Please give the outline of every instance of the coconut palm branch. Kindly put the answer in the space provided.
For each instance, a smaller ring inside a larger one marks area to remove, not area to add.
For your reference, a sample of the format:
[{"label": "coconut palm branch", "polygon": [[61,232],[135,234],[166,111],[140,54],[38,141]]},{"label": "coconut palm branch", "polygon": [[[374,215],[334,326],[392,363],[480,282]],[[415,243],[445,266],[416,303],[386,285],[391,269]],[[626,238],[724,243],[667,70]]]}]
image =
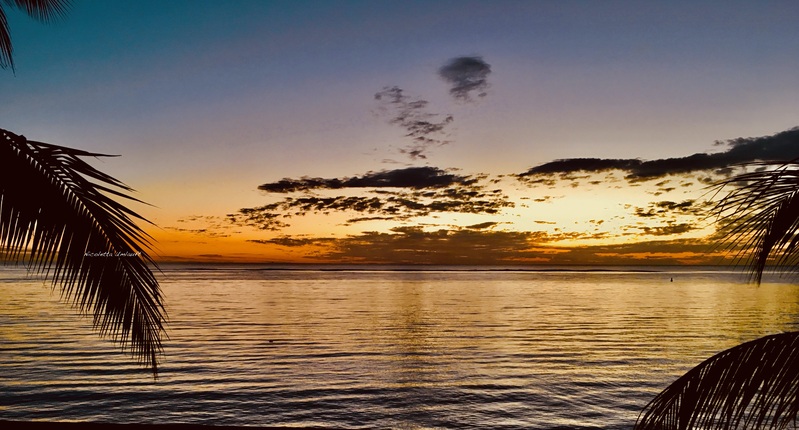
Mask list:
[{"label": "coconut palm branch", "polygon": [[799,240],[797,233],[799,226],[799,159],[781,164],[778,168],[767,168],[775,163],[754,164],[764,169],[738,175],[719,183],[715,188],[720,192],[724,187],[734,186],[733,190],[717,204],[714,212],[719,218],[722,234],[728,239],[724,245],[731,249],[738,249],[736,256],[737,262],[749,267],[753,281],[760,283],[767,264],[778,267],[795,269],[799,264],[799,254],[797,247]]},{"label": "coconut palm branch", "polygon": [[[783,429],[796,422],[799,411],[799,331],[768,336],[733,347],[710,358],[681,377],[662,392],[645,407],[636,424],[636,430],[663,429]],[[717,184],[716,193],[729,186],[734,188],[717,203],[713,212],[718,218],[720,235],[725,239],[722,245],[735,253],[736,262],[748,268],[753,282],[760,284],[767,265],[796,269],[799,258],[797,231],[799,227],[799,159],[778,164],[770,162],[756,164],[757,170],[732,177]]]},{"label": "coconut palm branch", "polygon": [[65,15],[70,4],[70,0],[0,0],[0,68],[6,69],[10,67],[14,71],[13,52],[13,47],[11,41],[10,31],[5,12],[2,6],[2,4],[22,10],[31,17],[45,23],[49,23]]},{"label": "coconut palm branch", "polygon": [[745,343],[724,351],[705,361],[681,377],[652,400],[643,411],[636,425],[635,430],[663,429],[785,429],[791,424],[795,424],[799,406],[799,331],[768,336]]},{"label": "coconut palm branch", "polygon": [[133,219],[143,219],[113,198],[138,201],[127,194],[131,189],[117,180],[91,167],[81,157],[95,157],[104,155],[29,140],[0,128],[0,254],[8,260],[24,262],[31,271],[43,275],[60,287],[62,298],[70,302],[84,313],[92,312],[94,325],[102,335],[112,337],[139,362],[150,367],[156,376],[166,315],[159,286],[150,266],[157,267],[147,252],[151,238],[134,223]]}]

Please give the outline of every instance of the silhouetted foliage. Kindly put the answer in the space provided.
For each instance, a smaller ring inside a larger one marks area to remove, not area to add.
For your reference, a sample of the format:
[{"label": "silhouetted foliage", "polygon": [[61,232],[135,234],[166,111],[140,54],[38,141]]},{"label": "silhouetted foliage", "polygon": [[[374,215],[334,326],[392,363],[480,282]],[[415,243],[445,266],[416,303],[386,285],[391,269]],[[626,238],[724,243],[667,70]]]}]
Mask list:
[{"label": "silhouetted foliage", "polygon": [[13,49],[7,17],[2,4],[22,10],[31,17],[44,23],[48,23],[65,15],[70,4],[70,0],[3,0],[0,4],[0,68],[6,69],[10,67],[14,71],[13,53]]},{"label": "silhouetted foliage", "polygon": [[752,172],[738,175],[721,182],[718,186],[718,191],[725,187],[732,186],[733,190],[717,204],[715,213],[718,215],[724,236],[728,239],[726,246],[732,249],[739,249],[738,256],[739,262],[749,267],[753,280],[760,283],[767,264],[780,268],[795,269],[799,263],[799,253],[797,249],[799,238],[796,233],[799,228],[799,160],[794,160],[783,164],[776,168],[768,168],[772,163],[754,164],[762,168]]},{"label": "silhouetted foliage", "polygon": [[721,352],[697,366],[673,383],[650,402],[644,410],[635,428],[640,430],[661,429],[783,429],[795,422],[799,406],[799,331],[767,336]]},{"label": "silhouetted foliage", "polygon": [[157,358],[160,353],[165,317],[159,285],[149,266],[155,264],[146,252],[150,238],[132,220],[142,218],[109,196],[138,201],[124,193],[132,190],[121,182],[91,167],[80,158],[101,155],[70,148],[33,141],[0,129],[0,250],[6,259],[24,262],[32,272],[43,274],[62,290],[62,298],[71,302],[83,312],[93,312],[93,324],[104,335],[110,335],[142,363],[147,363],[157,375]]}]

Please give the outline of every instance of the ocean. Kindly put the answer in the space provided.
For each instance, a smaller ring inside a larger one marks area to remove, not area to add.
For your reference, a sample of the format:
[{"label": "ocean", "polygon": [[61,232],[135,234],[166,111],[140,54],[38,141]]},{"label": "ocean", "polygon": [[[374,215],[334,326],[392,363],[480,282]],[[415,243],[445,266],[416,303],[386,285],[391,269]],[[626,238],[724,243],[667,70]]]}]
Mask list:
[{"label": "ocean", "polygon": [[631,429],[641,409],[668,384],[705,359],[722,350],[765,335],[799,329],[799,287],[786,278],[768,277],[760,287],[747,283],[747,277],[731,269],[706,267],[584,267],[580,268],[200,265],[164,265],[159,275],[170,320],[158,379],[129,359],[111,340],[98,338],[87,319],[60,301],[48,282],[28,276],[22,267],[0,267],[0,420],[91,421],[122,423],[189,423],[219,425],[317,426],[341,429]]}]

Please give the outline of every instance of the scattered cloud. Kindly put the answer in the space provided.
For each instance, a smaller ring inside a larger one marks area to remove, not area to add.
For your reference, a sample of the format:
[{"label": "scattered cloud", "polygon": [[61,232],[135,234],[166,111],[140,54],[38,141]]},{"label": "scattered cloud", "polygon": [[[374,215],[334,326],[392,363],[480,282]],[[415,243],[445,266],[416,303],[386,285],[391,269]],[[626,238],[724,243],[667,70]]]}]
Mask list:
[{"label": "scattered cloud", "polygon": [[485,97],[489,85],[487,81],[487,77],[491,72],[491,66],[479,56],[463,56],[450,59],[446,64],[439,69],[438,73],[441,78],[451,85],[450,93],[457,101],[472,101],[471,93],[476,93],[477,97]]},{"label": "scattered cloud", "polygon": [[681,223],[679,224],[669,224],[661,226],[644,226],[634,227],[639,230],[640,230],[641,234],[655,236],[666,236],[685,233],[696,229],[697,228],[694,224],[688,223]]},{"label": "scattered cloud", "polygon": [[647,208],[636,207],[634,213],[636,216],[644,218],[669,216],[678,215],[690,215],[700,217],[705,216],[707,207],[710,202],[705,202],[701,204],[697,204],[695,200],[685,200],[679,203],[669,201],[651,202]]},{"label": "scattered cloud", "polygon": [[175,220],[181,227],[169,226],[163,227],[164,230],[181,233],[203,236],[213,238],[220,238],[229,237],[232,233],[230,224],[226,222],[224,218],[216,216],[200,215],[192,215]]},{"label": "scattered cloud", "polygon": [[163,229],[183,233],[187,233],[195,235],[200,235],[209,237],[214,238],[218,238],[229,237],[230,234],[212,230],[207,228],[189,229],[180,228],[174,227],[166,227]]},{"label": "scattered cloud", "polygon": [[427,110],[428,101],[421,99],[414,99],[404,94],[402,89],[397,86],[385,87],[373,97],[379,102],[381,111],[391,115],[389,123],[400,126],[405,132],[405,137],[411,138],[412,144],[399,150],[401,154],[408,155],[412,160],[428,158],[426,154],[430,147],[444,145],[450,142],[444,138],[447,136],[446,128],[454,121],[453,115],[432,113]]},{"label": "scattered cloud", "polygon": [[[435,167],[412,167],[401,169],[368,173],[361,176],[345,178],[307,178],[295,179],[285,178],[279,181],[262,185],[258,188],[271,193],[292,194],[279,201],[258,207],[241,209],[238,213],[228,215],[228,220],[237,225],[248,225],[267,230],[280,230],[290,225],[285,221],[293,216],[303,216],[309,214],[327,214],[333,212],[353,212],[361,215],[346,220],[346,224],[378,220],[402,221],[435,213],[497,214],[504,208],[515,206],[501,189],[489,189],[487,175],[457,175]],[[342,190],[342,195],[322,196],[315,193],[322,190]],[[357,195],[344,195],[346,190]]]},{"label": "scattered cloud", "polygon": [[261,230],[277,231],[290,226],[280,219],[286,218],[286,215],[274,212],[280,207],[279,204],[270,204],[254,208],[246,208],[240,209],[238,213],[228,214],[227,217],[228,221],[234,225],[241,226],[249,226],[257,228]]}]

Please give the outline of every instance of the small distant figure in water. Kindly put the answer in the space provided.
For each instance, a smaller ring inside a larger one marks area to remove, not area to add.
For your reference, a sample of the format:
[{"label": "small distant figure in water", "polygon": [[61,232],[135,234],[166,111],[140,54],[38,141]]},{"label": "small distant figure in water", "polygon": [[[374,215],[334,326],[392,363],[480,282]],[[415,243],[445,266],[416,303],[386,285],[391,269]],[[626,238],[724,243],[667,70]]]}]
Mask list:
[{"label": "small distant figure in water", "polygon": [[670,282],[673,282],[673,278],[670,278]]}]

